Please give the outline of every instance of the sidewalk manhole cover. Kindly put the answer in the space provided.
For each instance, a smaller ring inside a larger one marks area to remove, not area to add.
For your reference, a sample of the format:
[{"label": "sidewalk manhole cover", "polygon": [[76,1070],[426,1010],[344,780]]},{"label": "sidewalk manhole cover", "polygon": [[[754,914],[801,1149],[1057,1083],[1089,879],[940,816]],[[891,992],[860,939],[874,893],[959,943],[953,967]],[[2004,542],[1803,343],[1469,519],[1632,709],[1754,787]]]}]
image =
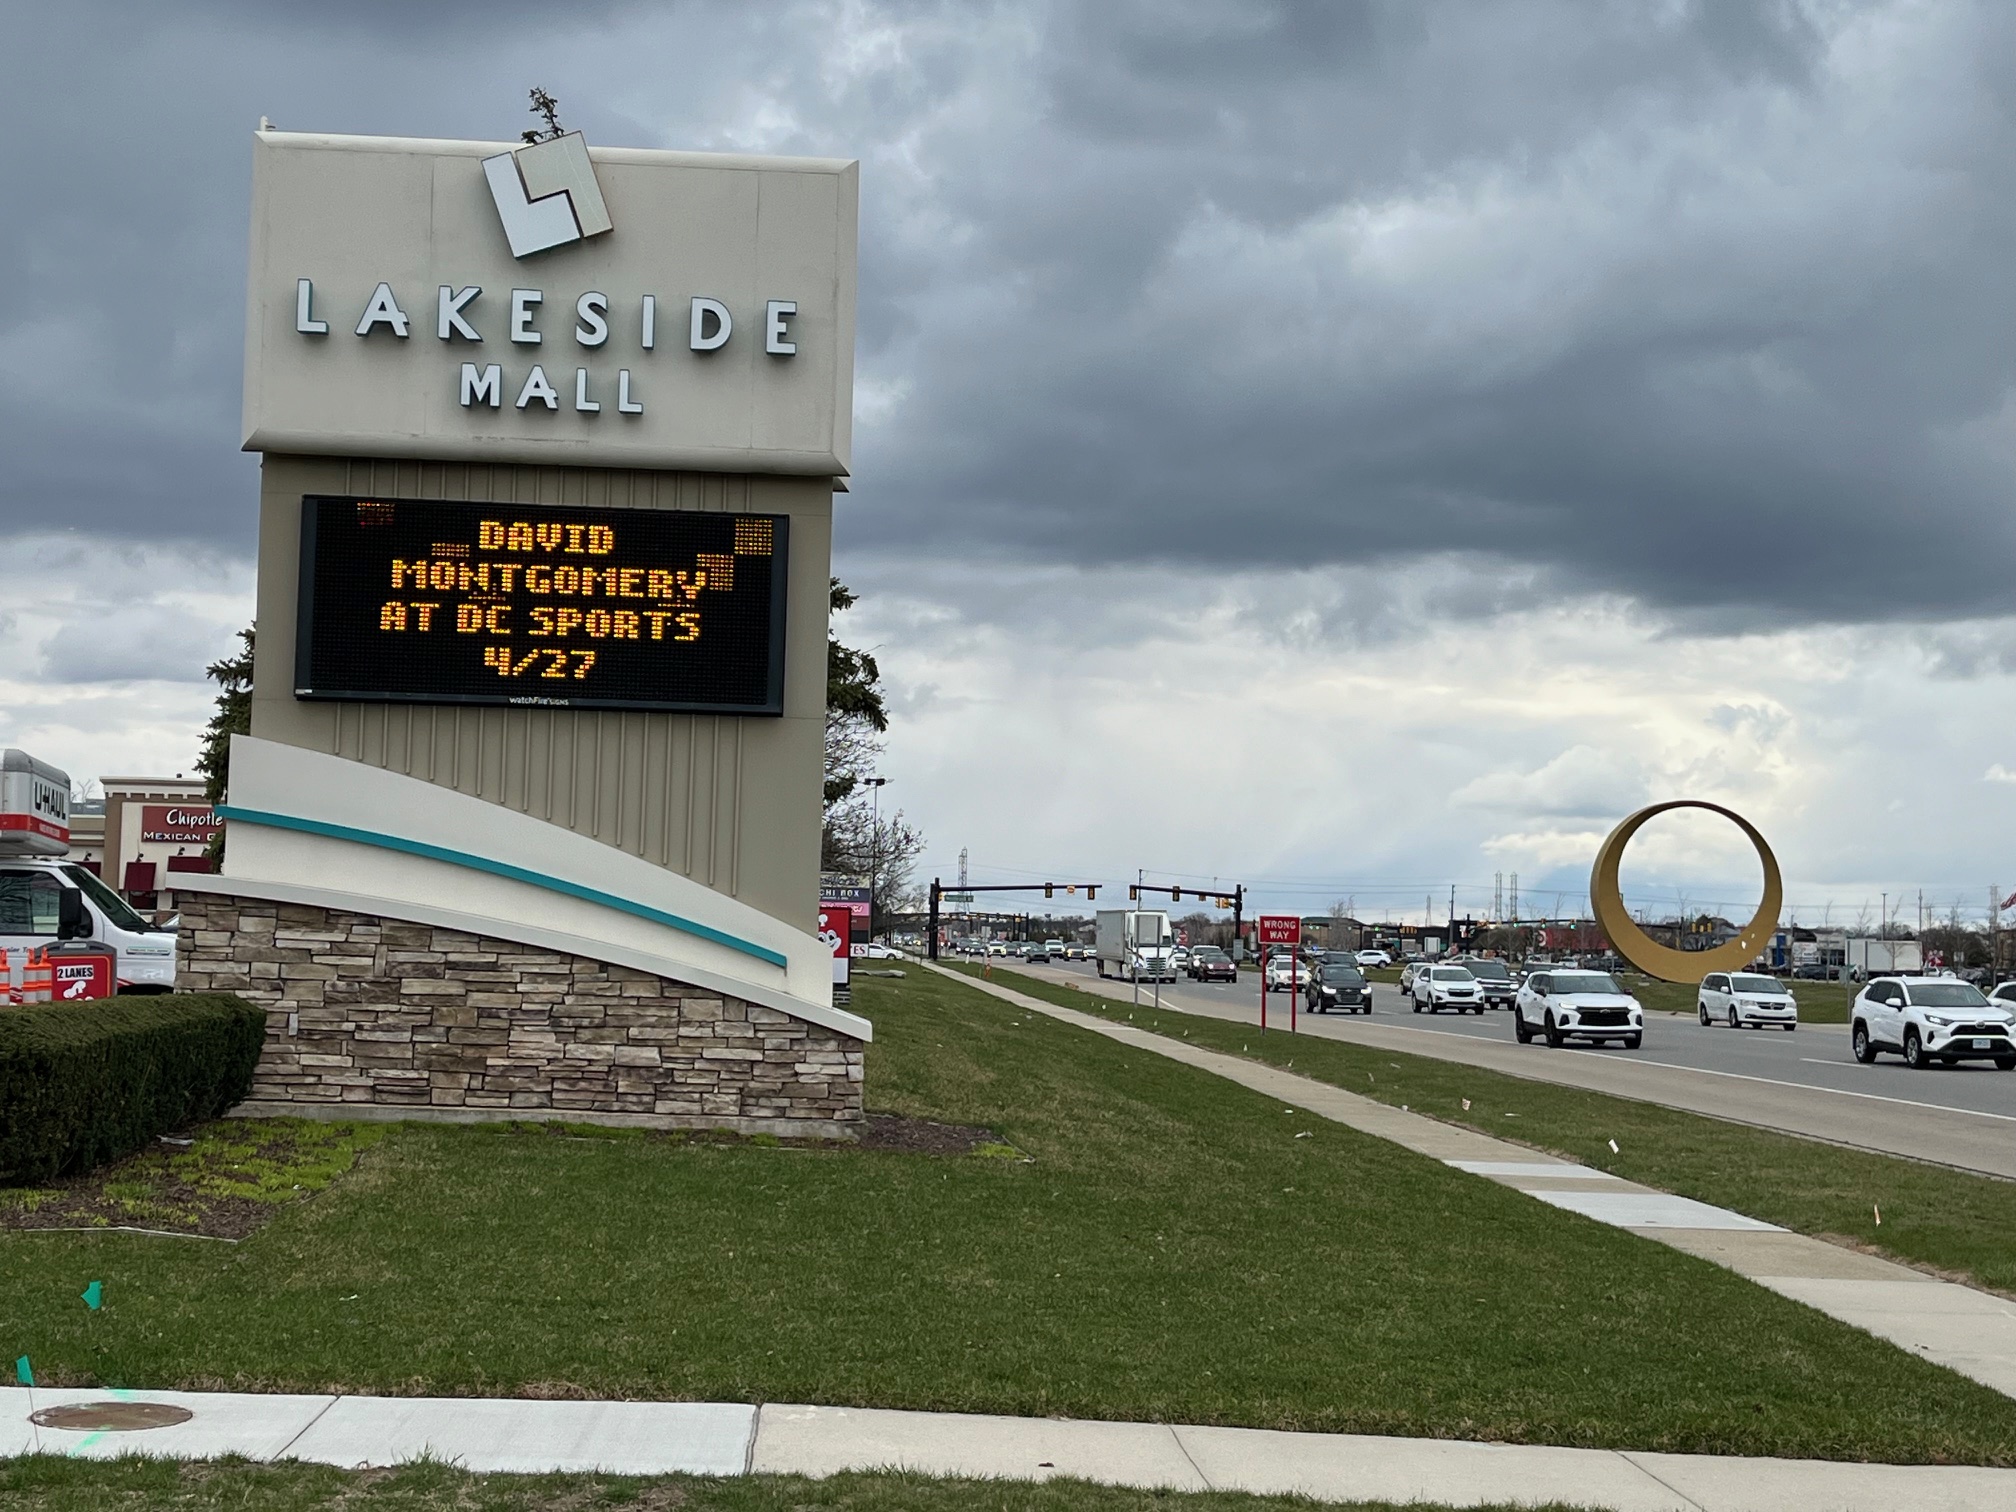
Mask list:
[{"label": "sidewalk manhole cover", "polygon": [[86,1432],[129,1431],[159,1428],[186,1422],[193,1416],[191,1410],[168,1404],[137,1402],[103,1401],[46,1408],[31,1414],[31,1421],[39,1426]]}]

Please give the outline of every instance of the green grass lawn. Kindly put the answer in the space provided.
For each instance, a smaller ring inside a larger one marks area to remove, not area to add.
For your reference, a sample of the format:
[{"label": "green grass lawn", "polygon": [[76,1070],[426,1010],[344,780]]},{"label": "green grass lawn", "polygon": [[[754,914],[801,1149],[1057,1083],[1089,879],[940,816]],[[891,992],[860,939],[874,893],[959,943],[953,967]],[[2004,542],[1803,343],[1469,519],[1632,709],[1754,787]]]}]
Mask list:
[{"label": "green grass lawn", "polygon": [[[1247,1054],[1379,1100],[1559,1154],[1630,1179],[1806,1233],[1842,1240],[2016,1296],[2016,1184],[1913,1161],[1857,1151],[1631,1100],[1308,1035],[1271,1033],[1202,1016],[1165,1011],[1158,1024],[1139,1014],[1134,1022],[1214,1049]],[[997,982],[1052,1002],[1122,1020],[1129,1008],[1086,992],[1015,973],[996,973]]]},{"label": "green grass lawn", "polygon": [[[599,1508],[631,1508],[638,1512],[927,1512],[1401,1512],[1389,1504],[1316,1502],[1305,1498],[1128,1490],[1063,1479],[1040,1483],[943,1479],[908,1473],[844,1474],[818,1481],[789,1475],[739,1478],[480,1475],[426,1462],[364,1473],[317,1465],[141,1460],[98,1462],[42,1457],[0,1462],[0,1502],[12,1512],[100,1512],[109,1506],[200,1512],[586,1512]],[[1567,1512],[1557,1503],[1526,1512]],[[1425,1504],[1409,1504],[1418,1512],[1435,1512]]]},{"label": "green grass lawn", "polygon": [[[292,1204],[238,1245],[58,1232],[0,1234],[0,1355],[28,1354],[51,1384],[783,1401],[1450,1436],[1685,1451],[2016,1464],[2016,1402],[1688,1256],[1571,1215],[1199,1072],[1021,1010],[932,973],[860,982],[855,1003],[878,1024],[868,1072],[873,1104],[902,1114],[994,1128],[1023,1158],[812,1150],[435,1125],[397,1126],[327,1191]],[[77,1300],[90,1280],[105,1283],[102,1312]]]}]

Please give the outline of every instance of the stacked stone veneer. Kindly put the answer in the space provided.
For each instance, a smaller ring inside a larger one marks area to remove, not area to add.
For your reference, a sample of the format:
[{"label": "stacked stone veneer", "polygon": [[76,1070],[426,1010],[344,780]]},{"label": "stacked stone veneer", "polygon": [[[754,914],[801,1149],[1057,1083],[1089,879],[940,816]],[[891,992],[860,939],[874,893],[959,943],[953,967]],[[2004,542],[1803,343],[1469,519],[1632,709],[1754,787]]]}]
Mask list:
[{"label": "stacked stone veneer", "polygon": [[861,1117],[863,1042],[779,1011],[639,970],[455,930],[331,909],[210,893],[180,892],[179,988],[184,991],[229,991],[266,1007],[269,1028],[246,1111],[433,1118],[576,1118],[583,1121],[850,1135]]}]

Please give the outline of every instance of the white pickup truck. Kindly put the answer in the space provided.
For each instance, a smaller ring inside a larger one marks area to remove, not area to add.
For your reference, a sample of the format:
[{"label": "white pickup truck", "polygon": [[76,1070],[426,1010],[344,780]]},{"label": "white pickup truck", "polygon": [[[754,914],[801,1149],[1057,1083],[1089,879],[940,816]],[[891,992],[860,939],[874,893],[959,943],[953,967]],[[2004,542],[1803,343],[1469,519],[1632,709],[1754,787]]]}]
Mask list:
[{"label": "white pickup truck", "polygon": [[177,935],[143,918],[86,867],[67,859],[70,785],[68,775],[18,750],[0,751],[0,944],[16,962],[23,952],[67,941],[90,941],[114,955],[117,990],[164,993],[174,990]]}]

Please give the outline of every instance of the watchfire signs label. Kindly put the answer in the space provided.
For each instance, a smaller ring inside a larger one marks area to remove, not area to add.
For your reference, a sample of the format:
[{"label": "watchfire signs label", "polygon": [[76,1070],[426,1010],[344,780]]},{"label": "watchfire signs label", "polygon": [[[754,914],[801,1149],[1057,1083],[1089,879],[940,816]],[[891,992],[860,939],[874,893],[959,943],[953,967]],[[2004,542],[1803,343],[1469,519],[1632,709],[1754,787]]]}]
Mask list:
[{"label": "watchfire signs label", "polygon": [[1259,938],[1261,945],[1298,945],[1301,940],[1301,919],[1297,916],[1263,915],[1258,920]]}]

